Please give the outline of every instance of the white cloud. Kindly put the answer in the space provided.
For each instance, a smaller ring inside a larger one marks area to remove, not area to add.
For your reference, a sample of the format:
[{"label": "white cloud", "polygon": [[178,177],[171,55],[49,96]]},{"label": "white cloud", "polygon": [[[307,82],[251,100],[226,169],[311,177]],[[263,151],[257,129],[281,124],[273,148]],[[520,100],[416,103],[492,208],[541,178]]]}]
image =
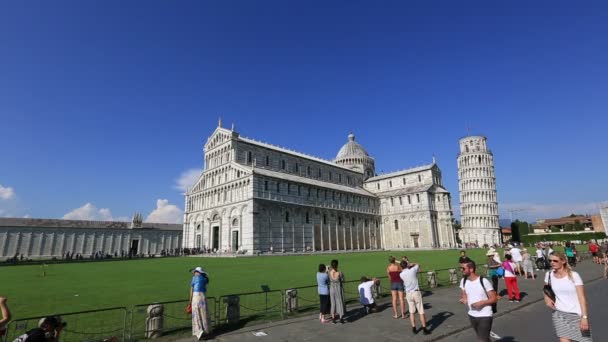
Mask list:
[{"label": "white cloud", "polygon": [[97,209],[92,203],[87,203],[79,208],[73,210],[64,215],[62,219],[73,220],[85,220],[108,221],[113,221],[114,219],[112,216],[110,209],[106,208]]},{"label": "white cloud", "polygon": [[14,189],[10,187],[5,187],[0,184],[0,199],[8,200],[14,197],[15,195]]},{"label": "white cloud", "polygon": [[500,217],[503,219],[509,219],[510,215],[509,210],[513,210],[512,215],[513,220],[517,219],[531,221],[535,221],[539,219],[556,218],[567,216],[571,214],[596,214],[599,212],[598,207],[600,203],[591,202],[589,203],[561,203],[547,204],[525,203],[511,203],[499,204],[500,212]]},{"label": "white cloud", "polygon": [[185,193],[187,189],[192,187],[199,178],[201,174],[201,169],[189,169],[184,171],[176,181],[174,188],[179,190]]},{"label": "white cloud", "polygon": [[157,199],[157,208],[149,214],[145,221],[147,222],[162,223],[176,223],[181,224],[183,221],[183,211],[175,205],[169,204],[169,201],[165,199]]}]

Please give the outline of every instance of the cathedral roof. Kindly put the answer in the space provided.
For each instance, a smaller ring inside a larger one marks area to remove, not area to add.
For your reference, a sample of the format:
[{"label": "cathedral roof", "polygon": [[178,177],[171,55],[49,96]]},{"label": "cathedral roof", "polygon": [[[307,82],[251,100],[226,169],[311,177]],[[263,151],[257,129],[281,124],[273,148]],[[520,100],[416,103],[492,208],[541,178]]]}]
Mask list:
[{"label": "cathedral roof", "polygon": [[390,197],[411,194],[424,192],[437,193],[450,193],[444,188],[436,184],[422,184],[424,185],[419,185],[403,188],[381,192],[375,194],[380,197]]},{"label": "cathedral roof", "polygon": [[369,155],[365,149],[359,144],[355,141],[355,137],[352,133],[348,135],[348,142],[344,145],[342,147],[339,151],[336,157],[336,161],[344,159],[353,158],[369,158]]},{"label": "cathedral roof", "polygon": [[436,164],[437,163],[432,163],[430,164],[424,165],[416,167],[398,171],[388,173],[372,177],[366,180],[366,182],[374,181],[378,181],[378,180],[401,176],[412,173],[428,170],[433,168]]},{"label": "cathedral roof", "polygon": [[297,183],[306,184],[317,187],[321,188],[325,188],[338,191],[364,196],[375,197],[374,194],[360,187],[352,187],[318,180],[286,173],[273,171],[262,168],[257,167],[253,168],[254,175],[256,174],[292,182]]}]

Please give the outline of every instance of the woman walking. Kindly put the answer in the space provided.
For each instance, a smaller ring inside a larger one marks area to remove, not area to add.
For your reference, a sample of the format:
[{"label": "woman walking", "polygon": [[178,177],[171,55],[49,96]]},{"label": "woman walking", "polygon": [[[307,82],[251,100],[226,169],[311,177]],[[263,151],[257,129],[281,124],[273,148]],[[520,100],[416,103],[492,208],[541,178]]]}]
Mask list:
[{"label": "woman walking", "polygon": [[565,254],[567,258],[568,264],[572,267],[574,267],[576,264],[576,259],[575,250],[571,243],[570,242],[566,242],[565,247]]},{"label": "woman walking", "polygon": [[319,264],[317,275],[318,292],[320,300],[320,310],[319,319],[321,323],[325,323],[330,322],[326,317],[330,312],[331,308],[329,284],[329,277],[327,273],[327,267],[323,264]]},{"label": "woman walking", "polygon": [[389,256],[389,264],[386,271],[390,281],[391,285],[391,289],[393,314],[393,318],[397,319],[399,317],[397,309],[397,299],[399,300],[401,316],[404,320],[406,318],[405,313],[404,287],[402,279],[400,277],[401,271],[403,270],[400,265],[396,263],[396,260],[394,256]]},{"label": "woman walking", "polygon": [[202,267],[197,267],[189,271],[193,273],[190,290],[190,300],[192,311],[192,334],[199,340],[210,333],[207,304],[206,293],[209,282],[208,274],[204,271]]},{"label": "woman walking", "polygon": [[526,249],[523,249],[523,267],[525,278],[526,279],[528,279],[528,275],[530,275],[533,280],[535,279],[534,266],[531,256]]},{"label": "woman walking", "polygon": [[545,278],[545,285],[550,287],[555,295],[555,298],[551,298],[545,291],[544,299],[547,306],[554,310],[552,316],[553,323],[556,334],[561,342],[573,341],[588,342],[592,341],[591,332],[588,319],[587,308],[587,302],[582,280],[579,274],[571,269],[566,255],[560,252],[554,252],[549,258],[552,270],[546,273]]},{"label": "woman walking", "polygon": [[[499,276],[498,272],[498,268],[501,267],[501,264],[499,255],[494,248],[491,248],[486,252],[487,260],[488,276],[491,280],[492,285],[497,294],[499,293],[498,286],[500,276]],[[496,303],[492,305],[493,312],[496,312]],[[500,296],[497,298],[500,299]]]},{"label": "woman walking", "polygon": [[510,302],[520,302],[520,292],[518,287],[517,278],[515,273],[516,265],[513,263],[511,254],[507,254],[505,257],[506,260],[502,263],[502,267],[503,267],[505,271],[504,278]]},{"label": "woman walking", "polygon": [[338,260],[333,259],[330,264],[331,266],[331,270],[329,274],[330,290],[331,314],[333,323],[344,323],[345,308],[343,287],[344,277],[343,273],[338,270]]}]

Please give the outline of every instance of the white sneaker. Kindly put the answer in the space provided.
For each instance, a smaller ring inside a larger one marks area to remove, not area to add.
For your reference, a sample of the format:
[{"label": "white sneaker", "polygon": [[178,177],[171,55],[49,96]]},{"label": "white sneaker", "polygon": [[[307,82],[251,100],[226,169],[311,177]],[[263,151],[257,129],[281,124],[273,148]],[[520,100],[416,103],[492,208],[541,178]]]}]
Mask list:
[{"label": "white sneaker", "polygon": [[490,337],[494,339],[501,339],[501,337],[495,333],[491,331],[490,333]]}]

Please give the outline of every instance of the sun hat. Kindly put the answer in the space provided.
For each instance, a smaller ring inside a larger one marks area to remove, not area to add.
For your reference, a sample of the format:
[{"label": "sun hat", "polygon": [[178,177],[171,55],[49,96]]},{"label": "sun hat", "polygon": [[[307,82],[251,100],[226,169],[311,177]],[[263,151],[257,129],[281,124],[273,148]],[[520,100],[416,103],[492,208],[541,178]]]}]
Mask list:
[{"label": "sun hat", "polygon": [[496,252],[497,251],[493,248],[491,248],[487,251],[486,256],[494,256],[494,255]]},{"label": "sun hat", "polygon": [[197,272],[201,274],[207,274],[207,272],[205,272],[203,268],[199,266],[200,267],[193,268],[195,269],[190,269],[189,273],[190,272]]}]

